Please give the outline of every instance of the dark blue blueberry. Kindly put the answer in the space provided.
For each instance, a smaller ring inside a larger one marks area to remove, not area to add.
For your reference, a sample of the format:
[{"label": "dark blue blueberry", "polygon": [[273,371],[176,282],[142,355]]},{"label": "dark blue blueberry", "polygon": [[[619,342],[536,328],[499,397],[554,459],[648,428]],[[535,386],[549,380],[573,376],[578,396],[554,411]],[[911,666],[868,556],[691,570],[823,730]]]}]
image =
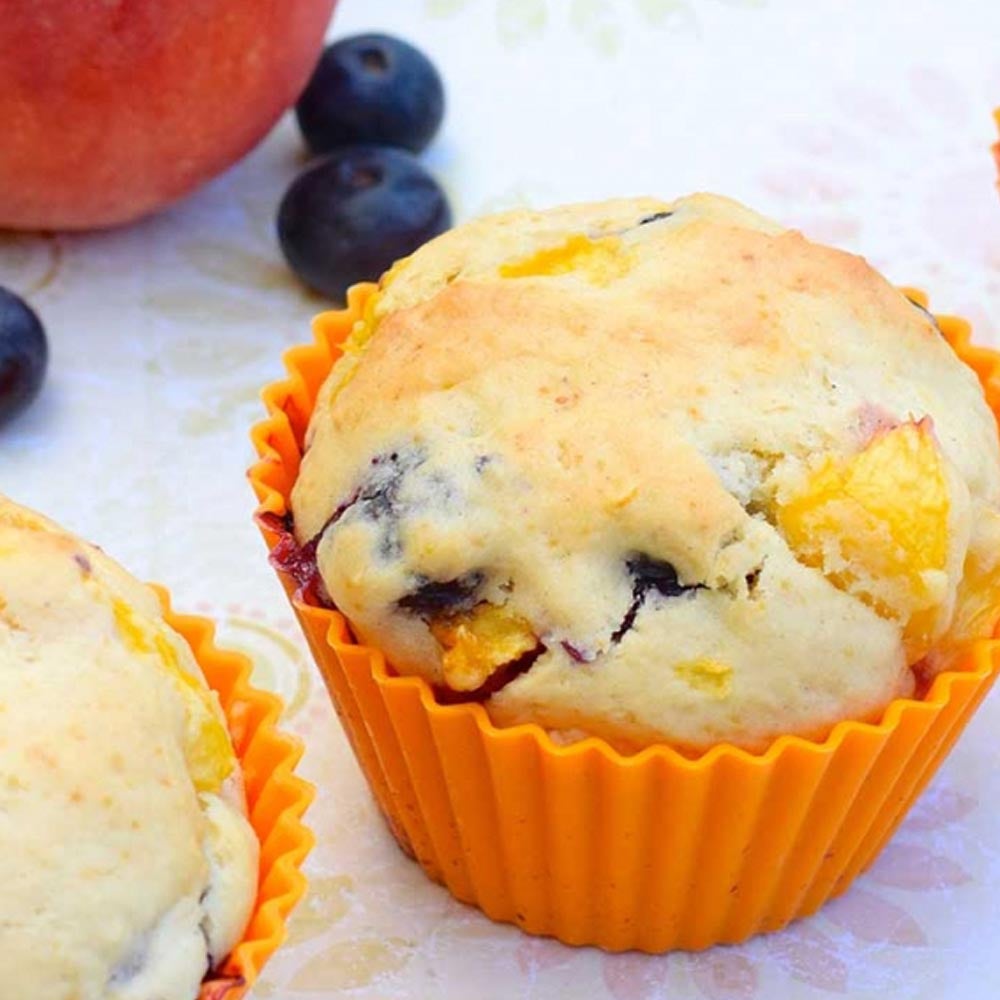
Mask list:
[{"label": "dark blue blueberry", "polygon": [[626,561],[627,568],[634,581],[634,589],[641,591],[655,590],[665,597],[674,597],[696,588],[680,584],[675,567],[666,561],[656,559],[644,554],[637,554]]},{"label": "dark blue blueberry", "polygon": [[296,107],[296,115],[305,140],[313,153],[325,153],[347,145],[370,143],[401,147],[418,153],[425,148],[439,129],[444,113],[444,88],[439,74],[428,58],[413,46],[399,39],[383,34],[364,34],[343,39],[329,46],[324,52]]},{"label": "dark blue blueberry", "polygon": [[289,264],[301,280],[325,296],[341,300],[350,286],[364,280],[377,280],[395,261],[412,253],[425,242],[446,230],[451,225],[451,212],[444,194],[434,179],[413,156],[401,150],[375,146],[358,146],[340,150],[301,174],[288,189],[279,208],[277,227],[281,248]]},{"label": "dark blue blueberry", "polygon": [[37,314],[18,296],[0,286],[0,425],[15,417],[33,401],[42,386],[48,362],[48,347],[45,333]]},{"label": "dark blue blueberry", "polygon": [[675,567],[667,561],[655,559],[645,554],[638,553],[626,559],[627,570],[632,579],[632,600],[621,622],[611,636],[612,642],[618,643],[633,626],[638,613],[644,604],[649,593],[654,592],[665,598],[672,598],[703,589],[703,584],[685,585],[680,583]]},{"label": "dark blue blueberry", "polygon": [[416,589],[402,598],[398,602],[399,607],[427,619],[445,617],[471,608],[476,602],[476,594],[484,580],[484,574],[475,571],[448,581],[433,581],[422,577]]}]

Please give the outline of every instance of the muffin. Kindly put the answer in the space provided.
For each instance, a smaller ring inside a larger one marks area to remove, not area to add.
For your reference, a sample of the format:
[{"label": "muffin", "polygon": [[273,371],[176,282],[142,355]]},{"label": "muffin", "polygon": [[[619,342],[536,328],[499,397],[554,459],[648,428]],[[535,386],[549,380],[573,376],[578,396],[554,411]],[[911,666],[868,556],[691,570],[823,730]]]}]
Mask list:
[{"label": "muffin", "polygon": [[533,721],[564,738],[593,733],[626,750],[662,741],[696,752],[724,741],[758,750],[783,733],[820,737],[841,719],[869,719],[943,668],[956,647],[991,631],[1000,575],[1000,460],[995,423],[974,374],[957,359],[929,316],[857,257],[815,244],[726,199],[699,194],[670,203],[636,199],[482,218],[434,240],[389,272],[320,393],[290,505],[298,544],[314,551],[325,593],[363,641],[381,648],[396,671],[422,676],[446,698],[480,699],[498,724]]},{"label": "muffin", "polygon": [[287,352],[288,377],[264,389],[267,418],[254,428],[257,523],[374,797],[399,845],[456,897],[529,932],[613,950],[699,949],[778,929],[847,889],[883,848],[997,677],[997,430],[1000,354],[974,346],[963,320],[929,313],[922,293],[895,291],[861,259],[812,244],[730,201],[702,195],[668,204],[646,199],[497,216],[455,229],[348,296],[347,308],[316,317],[313,342]]},{"label": "muffin", "polygon": [[0,752],[0,879],[4,886],[0,958],[8,995],[87,1000],[195,1000],[207,973],[222,963],[243,935],[257,895],[258,839],[247,818],[241,773],[216,695],[209,689],[187,642],[165,622],[158,598],[97,549],[64,532],[49,521],[0,496],[0,705],[4,720]]}]

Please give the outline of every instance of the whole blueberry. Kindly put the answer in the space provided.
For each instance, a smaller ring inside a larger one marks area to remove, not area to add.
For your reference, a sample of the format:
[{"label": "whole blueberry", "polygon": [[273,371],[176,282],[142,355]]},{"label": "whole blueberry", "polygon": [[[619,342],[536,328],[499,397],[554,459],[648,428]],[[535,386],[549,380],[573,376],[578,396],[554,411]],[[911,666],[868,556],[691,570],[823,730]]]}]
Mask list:
[{"label": "whole blueberry", "polygon": [[305,140],[314,153],[324,153],[346,145],[372,143],[396,146],[419,152],[426,147],[438,130],[444,114],[444,88],[437,70],[422,52],[402,40],[383,34],[364,34],[343,39],[329,46],[324,52],[296,107],[297,118]]},{"label": "whole blueberry", "polygon": [[287,190],[278,211],[277,228],[281,247],[290,266],[303,282],[330,298],[342,299],[350,285],[366,280],[376,280],[390,266],[451,226],[451,215],[447,200],[435,180],[410,153],[385,147],[371,146],[343,148],[301,174]]},{"label": "whole blueberry", "polygon": [[48,360],[47,339],[41,323],[34,311],[17,295],[0,286],[0,426],[26,408],[37,395],[43,382]]}]

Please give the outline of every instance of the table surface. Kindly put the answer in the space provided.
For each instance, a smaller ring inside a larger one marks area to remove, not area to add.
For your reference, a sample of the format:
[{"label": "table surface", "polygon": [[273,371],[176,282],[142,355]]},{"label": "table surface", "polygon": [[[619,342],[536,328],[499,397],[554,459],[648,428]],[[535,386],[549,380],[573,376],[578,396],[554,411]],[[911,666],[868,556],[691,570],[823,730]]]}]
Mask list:
[{"label": "table surface", "polygon": [[[252,996],[265,998],[586,998],[622,1000],[877,998],[985,998],[999,995],[1000,757],[1000,694],[986,703],[937,779],[875,866],[846,896],[782,933],[698,955],[609,955],[528,937],[453,901],[395,848],[374,809],[251,524],[248,428],[261,415],[258,388],[279,375],[281,350],[308,337],[308,318],[324,306],[289,277],[276,246],[272,222],[282,191],[304,161],[300,142],[288,115],[257,152],[182,204],[124,231],[75,237],[0,235],[0,282],[26,294],[44,317],[52,343],[51,377],[37,405],[0,436],[0,489],[98,542],[136,573],[171,586],[178,607],[215,615],[224,641],[254,656],[258,681],[279,691],[289,704],[288,725],[309,744],[301,771],[321,789],[308,818],[320,840],[307,865],[312,894],[293,919],[289,942],[271,962]],[[447,187],[458,219],[503,207],[642,193],[670,196],[704,188],[730,194],[820,239],[863,253],[894,281],[929,288],[935,308],[972,318],[981,342],[1000,344],[1000,198],[994,185],[992,106],[1000,103],[1000,5],[989,0],[440,0],[341,0],[330,36],[378,27],[425,47],[442,70],[449,92],[448,120],[426,159]]]}]

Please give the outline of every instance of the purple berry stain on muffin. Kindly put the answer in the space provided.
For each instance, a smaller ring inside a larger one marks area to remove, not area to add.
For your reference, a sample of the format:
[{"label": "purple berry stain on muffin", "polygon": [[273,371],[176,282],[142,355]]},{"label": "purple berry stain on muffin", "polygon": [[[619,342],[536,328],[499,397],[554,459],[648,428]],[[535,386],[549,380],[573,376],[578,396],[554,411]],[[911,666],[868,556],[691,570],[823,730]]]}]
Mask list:
[{"label": "purple berry stain on muffin", "polygon": [[405,476],[424,462],[424,456],[417,451],[396,450],[387,454],[377,455],[371,459],[370,471],[356,491],[338,507],[334,515],[323,528],[319,537],[330,527],[344,519],[359,517],[376,523],[380,528],[379,555],[385,559],[397,559],[401,553],[401,545],[398,532],[401,512],[404,505],[401,497]]},{"label": "purple berry stain on muffin", "polygon": [[595,658],[593,654],[589,653],[578,645],[568,640],[561,640],[560,646],[571,660],[577,663],[583,663],[590,662]]},{"label": "purple berry stain on muffin", "polygon": [[659,594],[662,598],[671,598],[683,596],[704,588],[702,584],[690,585],[680,584],[675,566],[667,562],[641,553],[630,557],[626,562],[627,570],[633,581],[632,590],[632,600],[620,624],[611,636],[612,643],[618,643],[631,629],[640,610],[651,593]]},{"label": "purple berry stain on muffin", "polygon": [[300,587],[308,587],[315,579],[317,575],[315,550],[316,546],[316,538],[305,545],[299,545],[292,531],[289,519],[279,517],[275,515],[264,515],[261,519],[267,528],[278,533],[280,537],[273,549],[270,556],[271,565],[276,569],[291,576]]}]

